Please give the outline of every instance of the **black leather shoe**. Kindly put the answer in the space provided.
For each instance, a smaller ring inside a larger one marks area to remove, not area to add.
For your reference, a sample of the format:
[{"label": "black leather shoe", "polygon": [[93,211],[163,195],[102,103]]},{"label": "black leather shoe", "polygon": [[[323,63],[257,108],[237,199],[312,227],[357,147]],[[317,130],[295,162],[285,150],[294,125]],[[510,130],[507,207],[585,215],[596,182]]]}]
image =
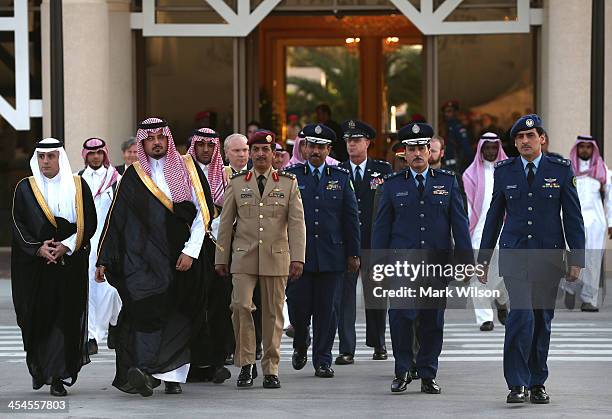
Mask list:
[{"label": "black leather shoe", "polygon": [[88,355],[93,355],[98,353],[98,348],[97,341],[94,339],[89,339],[87,345]]},{"label": "black leather shoe", "polygon": [[351,354],[346,353],[338,356],[335,360],[335,364],[338,365],[347,365],[354,364],[354,356]]},{"label": "black leather shoe", "polygon": [[233,353],[228,355],[227,356],[224,362],[225,365],[233,365],[234,363],[234,355]]},{"label": "black leather shoe", "polygon": [[375,348],[372,360],[384,360],[388,359],[387,351],[385,346],[380,347],[376,348]]},{"label": "black leather shoe", "polygon": [[575,295],[571,294],[566,291],[565,293],[564,302],[567,309],[572,310],[574,309],[575,305]]},{"label": "black leather shoe", "polygon": [[263,388],[271,389],[280,388],[281,386],[280,381],[277,375],[265,375],[264,377],[263,384]]},{"label": "black leather shoe", "polygon": [[237,387],[252,387],[253,381],[257,376],[257,369],[256,364],[251,364],[249,365],[243,366],[237,380]]},{"label": "black leather shoe", "polygon": [[407,371],[399,376],[397,376],[393,379],[391,387],[391,392],[396,393],[402,392],[406,391],[407,387],[407,386],[412,380],[411,376]]},{"label": "black leather shoe", "polygon": [[500,304],[495,301],[495,305],[497,306],[497,310],[498,320],[501,324],[505,326],[506,321],[508,314],[508,310],[507,305],[503,304],[505,305]]},{"label": "black leather shoe", "polygon": [[117,326],[115,326],[109,325],[108,333],[107,338],[107,347],[110,349],[116,349],[117,341]]},{"label": "black leather shoe", "polygon": [[410,367],[409,373],[412,380],[419,380],[420,378],[420,377],[416,368],[417,367],[412,367],[411,369]]},{"label": "black leather shoe", "polygon": [[326,365],[320,365],[320,366],[316,368],[315,375],[316,376],[322,378],[333,378],[334,376],[334,371],[330,366]]},{"label": "black leather shoe", "polygon": [[527,395],[526,388],[523,386],[513,386],[510,388],[510,392],[507,397],[507,403],[524,403],[526,400]]},{"label": "black leather shoe", "polygon": [[480,331],[492,331],[494,328],[494,323],[491,321],[486,321],[482,323],[480,327]]},{"label": "black leather shoe", "polygon": [[138,368],[132,368],[128,369],[128,382],[140,395],[144,397],[150,397],[153,393],[153,387],[147,373],[144,372]]},{"label": "black leather shoe", "polygon": [[214,384],[220,384],[231,377],[231,373],[228,368],[224,367],[221,367],[215,370],[214,376],[212,380]]},{"label": "black leather shoe", "polygon": [[261,360],[262,358],[263,352],[262,347],[257,347],[256,350],[256,360]]},{"label": "black leather shoe", "polygon": [[182,389],[179,383],[177,382],[165,382],[165,394],[180,394],[182,393]]},{"label": "black leather shoe", "polygon": [[537,385],[539,386],[534,386],[530,389],[530,393],[529,397],[531,403],[536,404],[550,404],[550,398],[545,389],[544,385]]},{"label": "black leather shoe", "polygon": [[53,396],[59,397],[63,397],[67,395],[67,392],[61,380],[53,380],[53,381],[50,387],[50,394]]},{"label": "black leather shoe", "polygon": [[599,310],[599,309],[590,303],[582,303],[581,307],[581,311],[584,312],[598,312]]},{"label": "black leather shoe", "polygon": [[440,394],[441,392],[441,388],[434,379],[422,379],[421,382],[421,392],[431,394]]},{"label": "black leather shoe", "polygon": [[303,369],[307,362],[307,351],[306,349],[300,350],[295,348],[292,357],[292,365],[295,370],[299,370]]}]

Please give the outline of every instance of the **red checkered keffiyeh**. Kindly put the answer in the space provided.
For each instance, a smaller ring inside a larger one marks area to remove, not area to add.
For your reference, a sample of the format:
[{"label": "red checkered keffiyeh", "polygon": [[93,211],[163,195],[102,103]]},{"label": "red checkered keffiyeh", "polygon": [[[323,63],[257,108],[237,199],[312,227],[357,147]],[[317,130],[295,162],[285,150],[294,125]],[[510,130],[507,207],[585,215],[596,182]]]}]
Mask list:
[{"label": "red checkered keffiyeh", "polygon": [[81,154],[86,164],[87,155],[91,152],[102,150],[104,154],[103,164],[107,169],[106,175],[99,188],[94,194],[94,198],[100,195],[117,182],[119,175],[116,169],[111,164],[109,157],[108,149],[104,140],[93,137],[95,138],[90,138],[84,142]]},{"label": "red checkered keffiyeh", "polygon": [[162,131],[163,135],[168,138],[168,147],[163,171],[166,182],[170,190],[172,202],[192,201],[191,185],[188,173],[180,155],[175,146],[171,132],[167,124],[164,120],[157,118],[148,118],[140,123],[136,134],[138,159],[142,168],[148,176],[151,176],[151,169],[149,163],[149,159],[144,150],[142,143],[150,134],[156,134]]},{"label": "red checkered keffiyeh", "polygon": [[191,143],[188,152],[196,161],[195,143],[203,141],[213,143],[215,147],[210,163],[208,166],[208,183],[209,183],[214,203],[221,206],[224,190],[224,183],[223,174],[224,166],[222,157],[220,151],[220,141],[217,133],[213,130],[209,128],[198,128],[193,134],[191,138]]}]

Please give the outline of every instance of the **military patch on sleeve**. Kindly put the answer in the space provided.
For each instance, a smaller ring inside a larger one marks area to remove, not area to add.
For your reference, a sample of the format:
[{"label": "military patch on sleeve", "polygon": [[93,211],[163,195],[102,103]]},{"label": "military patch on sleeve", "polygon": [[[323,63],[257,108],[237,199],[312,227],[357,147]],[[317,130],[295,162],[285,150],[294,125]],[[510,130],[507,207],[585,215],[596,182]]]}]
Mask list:
[{"label": "military patch on sleeve", "polygon": [[577,186],[577,180],[576,176],[573,176],[572,180],[572,184],[574,187],[575,189]]}]

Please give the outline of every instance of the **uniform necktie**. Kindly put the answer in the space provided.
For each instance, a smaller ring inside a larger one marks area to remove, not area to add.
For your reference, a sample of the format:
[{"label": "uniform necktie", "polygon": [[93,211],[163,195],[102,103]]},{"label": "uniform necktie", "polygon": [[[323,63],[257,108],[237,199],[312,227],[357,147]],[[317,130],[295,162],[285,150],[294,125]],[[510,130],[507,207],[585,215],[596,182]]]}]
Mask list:
[{"label": "uniform necktie", "polygon": [[527,177],[527,181],[529,186],[531,186],[535,177],[535,174],[533,170],[535,167],[534,163],[533,162],[529,162],[527,165],[528,170]]},{"label": "uniform necktie", "polygon": [[319,176],[319,172],[318,168],[315,168],[313,176],[315,181],[315,184],[318,186],[320,178]]},{"label": "uniform necktie", "polygon": [[258,187],[261,196],[262,196],[265,188],[265,176],[263,175],[259,175],[257,179]]},{"label": "uniform necktie", "polygon": [[361,170],[360,166],[356,166],[355,169],[355,182],[358,184],[362,182],[362,179]]},{"label": "uniform necktie", "polygon": [[420,196],[422,196],[425,188],[423,182],[424,178],[422,174],[418,174],[416,175],[416,179],[418,182],[418,186],[417,186]]}]

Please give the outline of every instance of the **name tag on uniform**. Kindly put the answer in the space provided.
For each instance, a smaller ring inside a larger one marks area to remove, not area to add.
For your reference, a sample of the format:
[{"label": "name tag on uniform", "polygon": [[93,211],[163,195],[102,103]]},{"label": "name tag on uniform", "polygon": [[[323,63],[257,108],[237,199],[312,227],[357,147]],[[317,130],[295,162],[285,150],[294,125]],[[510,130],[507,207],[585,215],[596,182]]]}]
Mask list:
[{"label": "name tag on uniform", "polygon": [[407,191],[403,191],[405,192],[400,192],[396,193],[396,195],[394,196],[399,197],[408,196],[409,194],[409,192]]},{"label": "name tag on uniform", "polygon": [[328,190],[336,190],[341,191],[342,189],[337,180],[330,180],[327,184],[325,189]]},{"label": "name tag on uniform", "polygon": [[278,188],[274,188],[273,191],[270,192],[268,196],[270,197],[277,198],[284,198],[285,196],[283,192]]},{"label": "name tag on uniform", "polygon": [[517,189],[517,185],[508,185],[507,184],[506,189]]}]

